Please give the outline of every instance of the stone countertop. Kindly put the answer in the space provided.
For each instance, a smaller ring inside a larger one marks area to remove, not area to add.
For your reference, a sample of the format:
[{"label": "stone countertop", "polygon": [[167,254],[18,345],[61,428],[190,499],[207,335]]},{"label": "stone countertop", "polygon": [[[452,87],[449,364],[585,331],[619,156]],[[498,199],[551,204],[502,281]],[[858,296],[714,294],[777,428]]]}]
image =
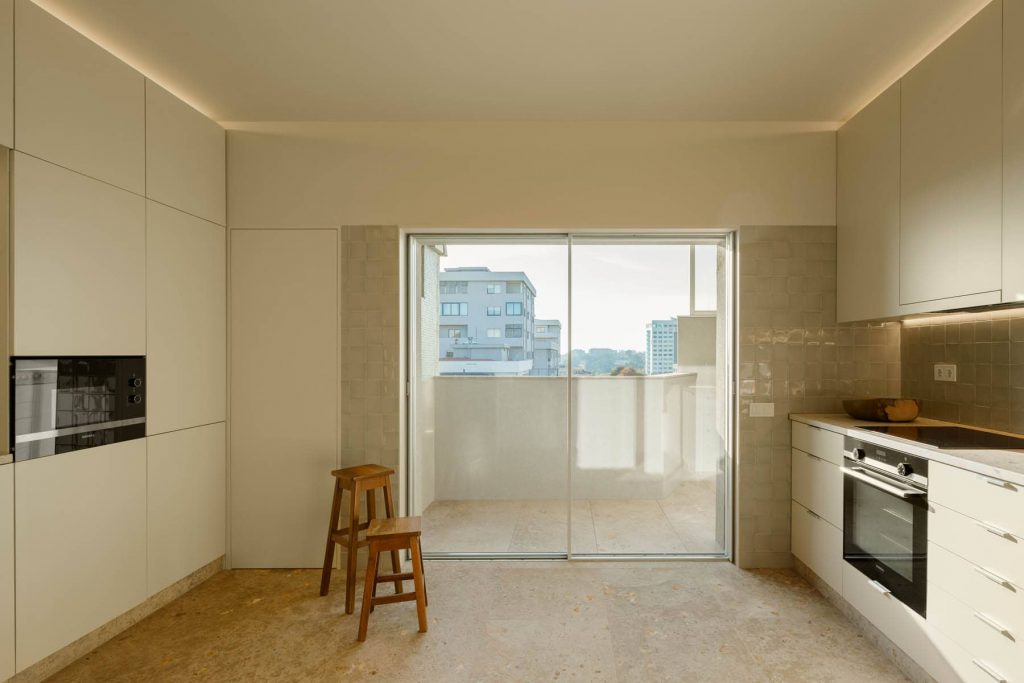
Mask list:
[{"label": "stone countertop", "polygon": [[[948,465],[1006,481],[1024,487],[1024,450],[1010,450],[988,449],[981,450],[959,449],[941,449],[928,445],[861,429],[868,426],[890,426],[895,423],[874,422],[854,419],[844,414],[790,414],[791,420],[850,436],[915,455]],[[908,426],[943,426],[966,427],[959,424],[924,418],[919,418],[911,422],[898,424]],[[1019,437],[1020,435],[984,429],[978,429],[982,431]]]}]

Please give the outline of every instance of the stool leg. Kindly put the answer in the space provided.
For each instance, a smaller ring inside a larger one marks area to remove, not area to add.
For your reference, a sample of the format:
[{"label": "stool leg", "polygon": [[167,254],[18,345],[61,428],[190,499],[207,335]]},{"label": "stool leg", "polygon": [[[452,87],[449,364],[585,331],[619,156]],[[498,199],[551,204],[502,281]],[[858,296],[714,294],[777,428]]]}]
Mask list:
[{"label": "stool leg", "polygon": [[358,634],[358,641],[362,642],[366,640],[368,621],[373,601],[373,589],[376,584],[377,568],[379,553],[375,546],[371,543],[364,587],[364,594],[360,618]]},{"label": "stool leg", "polygon": [[[390,476],[385,480],[384,493],[385,511],[387,518],[393,518],[397,516],[395,511]],[[392,571],[396,574],[401,573],[401,562],[398,550],[391,550],[391,557]],[[404,593],[403,581],[395,581],[395,593]]]},{"label": "stool leg", "polygon": [[331,513],[327,538],[323,570],[320,591],[320,596],[326,596],[329,590],[334,558],[336,543],[332,535],[338,530],[338,525],[340,514],[342,491],[340,480],[335,479],[335,482]]},{"label": "stool leg", "polygon": [[357,479],[352,492],[350,506],[350,517],[348,541],[347,569],[346,578],[346,614],[354,614],[355,595],[356,565],[359,545],[358,540],[361,487]]},{"label": "stool leg", "polygon": [[[380,568],[380,554],[376,555],[375,577],[379,576]],[[372,591],[372,597],[375,599],[377,595],[377,590],[379,583],[375,580]],[[370,612],[373,613],[375,609],[375,606],[371,600]]]},{"label": "stool leg", "polygon": [[419,624],[419,631],[424,634],[428,629],[426,614],[425,589],[424,578],[422,568],[423,567],[419,541],[419,538],[413,536],[410,541],[413,569],[413,574],[416,598],[417,613]]},{"label": "stool leg", "polygon": [[419,551],[420,565],[420,570],[423,577],[422,583],[423,587],[424,606],[429,606],[428,594],[426,586],[425,571],[422,550],[419,536],[417,539],[417,547]]},{"label": "stool leg", "polygon": [[376,509],[376,503],[375,490],[371,489],[366,491],[367,522],[377,518]]}]

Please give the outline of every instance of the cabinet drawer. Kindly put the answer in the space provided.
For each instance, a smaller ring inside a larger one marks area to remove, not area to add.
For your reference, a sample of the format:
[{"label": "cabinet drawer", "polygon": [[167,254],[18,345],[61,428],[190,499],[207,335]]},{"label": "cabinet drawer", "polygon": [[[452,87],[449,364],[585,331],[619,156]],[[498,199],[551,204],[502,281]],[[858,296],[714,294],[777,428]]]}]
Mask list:
[{"label": "cabinet drawer", "polygon": [[1000,576],[984,568],[985,558],[973,558],[977,564],[968,561],[933,543],[929,543],[928,568],[929,581],[969,606],[992,617],[1007,628],[1019,642],[1024,643],[1024,589],[1011,583]]},{"label": "cabinet drawer", "polygon": [[929,499],[946,507],[974,519],[990,523],[1024,538],[1024,487],[997,479],[938,463],[931,463],[929,471]]},{"label": "cabinet drawer", "polygon": [[928,535],[929,541],[965,559],[974,561],[1019,587],[1024,585],[1024,539],[1009,534],[999,535],[982,522],[972,519],[938,504],[932,504],[928,527]]},{"label": "cabinet drawer", "polygon": [[792,449],[792,498],[804,507],[818,514],[831,524],[841,529],[843,525],[843,476],[838,466],[815,456],[810,455],[797,449]]},{"label": "cabinet drawer", "polygon": [[791,542],[793,554],[798,558],[823,580],[836,590],[842,592],[843,539],[841,531],[797,502],[792,502],[792,537]]},{"label": "cabinet drawer", "polygon": [[[1020,634],[1008,635],[1000,630],[1000,626],[1006,626],[993,621],[991,617],[957,599],[933,583],[929,583],[928,591],[929,621],[940,631],[956,642],[975,660],[995,674],[1000,674],[1006,681],[1016,681],[1024,678],[1024,643],[1019,642]],[[999,680],[999,676],[993,675],[992,680]],[[1019,638],[1015,643],[1013,637]]]},{"label": "cabinet drawer", "polygon": [[818,457],[840,466],[843,458],[844,438],[842,434],[823,429],[798,422],[792,422],[792,446],[804,452]]},{"label": "cabinet drawer", "polygon": [[847,562],[843,561],[843,594],[845,599],[899,648],[915,661],[940,683],[961,681],[966,679],[958,672],[958,666],[951,660],[949,643],[930,623],[890,594],[881,592],[874,587],[868,578]]}]

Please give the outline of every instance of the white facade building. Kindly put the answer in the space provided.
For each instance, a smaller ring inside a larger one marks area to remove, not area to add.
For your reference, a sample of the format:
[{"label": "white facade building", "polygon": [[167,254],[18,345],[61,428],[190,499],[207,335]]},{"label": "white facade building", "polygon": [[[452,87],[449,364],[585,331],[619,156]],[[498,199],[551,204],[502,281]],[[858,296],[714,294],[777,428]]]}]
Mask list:
[{"label": "white facade building", "polygon": [[676,318],[664,320],[654,320],[646,325],[646,335],[645,374],[650,375],[671,373],[676,362],[677,352],[677,323]]}]

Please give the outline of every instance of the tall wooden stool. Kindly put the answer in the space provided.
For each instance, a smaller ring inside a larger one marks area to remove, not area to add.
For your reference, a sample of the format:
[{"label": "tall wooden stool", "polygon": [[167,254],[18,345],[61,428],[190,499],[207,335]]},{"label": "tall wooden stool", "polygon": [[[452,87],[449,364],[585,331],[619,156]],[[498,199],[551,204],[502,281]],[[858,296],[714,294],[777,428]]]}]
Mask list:
[{"label": "tall wooden stool", "polygon": [[[358,535],[361,530],[368,529],[372,521],[376,519],[376,489],[383,489],[386,518],[395,518],[391,475],[395,473],[392,468],[371,464],[367,464],[331,471],[335,483],[320,591],[321,596],[328,595],[336,543],[347,548],[346,599],[345,610],[348,615],[354,612],[355,598],[356,562],[359,548],[368,544],[368,540],[359,540]],[[343,491],[350,491],[350,515],[348,528],[338,528]],[[360,496],[366,493],[367,521],[360,524]],[[401,567],[398,550],[391,552],[392,570],[397,574]],[[396,593],[403,593],[402,580],[395,579]]]},{"label": "tall wooden stool", "polygon": [[[376,519],[370,522],[367,534],[369,553],[358,635],[358,641],[365,641],[369,616],[376,605],[416,600],[419,630],[422,634],[428,630],[426,615],[427,598],[420,541],[421,533],[421,519],[417,517],[401,517],[390,519]],[[399,573],[378,575],[380,553],[390,551],[393,557],[398,550],[410,550],[412,557],[412,571],[408,573]],[[400,593],[379,597],[375,596],[378,583],[394,581],[398,582],[413,579],[415,589],[413,593]]]}]

